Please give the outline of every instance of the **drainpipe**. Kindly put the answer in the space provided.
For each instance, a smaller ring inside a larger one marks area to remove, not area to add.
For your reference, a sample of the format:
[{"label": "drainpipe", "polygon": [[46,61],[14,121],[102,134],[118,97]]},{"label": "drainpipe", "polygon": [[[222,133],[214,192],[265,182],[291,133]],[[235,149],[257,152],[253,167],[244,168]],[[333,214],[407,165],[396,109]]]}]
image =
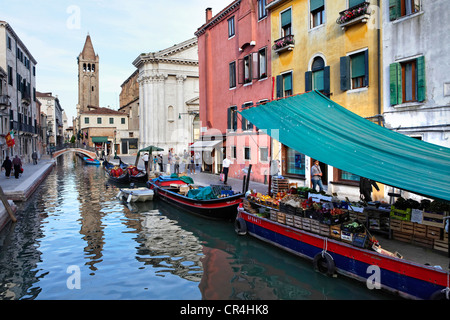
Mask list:
[{"label": "drainpipe", "polygon": [[378,14],[377,21],[378,19],[377,38],[377,47],[378,45],[377,52],[378,73],[378,125],[381,125],[381,116],[382,118],[381,111],[381,64],[380,60],[381,54],[380,40],[381,19],[381,15],[380,0],[377,0]]}]

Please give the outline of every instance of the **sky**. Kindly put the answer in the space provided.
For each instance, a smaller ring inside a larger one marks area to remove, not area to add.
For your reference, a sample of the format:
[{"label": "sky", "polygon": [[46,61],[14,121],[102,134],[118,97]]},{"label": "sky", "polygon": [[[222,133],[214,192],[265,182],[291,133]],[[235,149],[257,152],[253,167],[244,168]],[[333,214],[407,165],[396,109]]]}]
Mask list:
[{"label": "sky", "polygon": [[113,0],[90,0],[76,1],[54,0],[0,0],[0,19],[8,22],[36,60],[36,90],[40,92],[50,92],[59,99],[71,126],[72,117],[76,116],[76,105],[78,101],[78,73],[77,58],[83,48],[88,33],[91,37],[95,52],[99,55],[100,87],[100,107],[109,107],[116,110],[119,108],[119,96],[122,84],[136,69],[132,63],[141,53],[156,52],[194,37],[194,32],[205,23],[205,9],[211,7],[214,15],[226,7],[233,0],[129,0],[125,1]]}]

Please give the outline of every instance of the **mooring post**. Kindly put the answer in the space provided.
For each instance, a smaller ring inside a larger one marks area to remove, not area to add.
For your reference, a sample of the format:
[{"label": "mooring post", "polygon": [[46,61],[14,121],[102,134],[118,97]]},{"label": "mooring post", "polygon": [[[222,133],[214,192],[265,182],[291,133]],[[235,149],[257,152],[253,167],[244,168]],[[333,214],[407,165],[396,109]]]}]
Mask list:
[{"label": "mooring post", "polygon": [[11,207],[5,195],[1,186],[0,187],[0,197],[3,204],[9,215],[11,219],[14,223],[18,221],[17,220],[16,217],[15,217]]}]

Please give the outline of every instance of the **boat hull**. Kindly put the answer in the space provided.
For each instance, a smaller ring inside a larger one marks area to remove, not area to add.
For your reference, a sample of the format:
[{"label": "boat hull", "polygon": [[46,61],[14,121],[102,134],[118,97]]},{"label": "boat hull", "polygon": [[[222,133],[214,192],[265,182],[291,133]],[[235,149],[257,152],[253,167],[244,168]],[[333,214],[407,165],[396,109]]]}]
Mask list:
[{"label": "boat hull", "polygon": [[83,162],[84,160],[85,164],[90,165],[100,165],[100,161],[95,159],[92,159],[87,157],[83,157]]},{"label": "boat hull", "polygon": [[431,299],[434,294],[446,287],[447,275],[444,271],[437,268],[426,266],[402,259],[388,256],[369,250],[356,247],[352,245],[315,234],[270,220],[253,215],[240,209],[237,217],[243,219],[248,234],[306,259],[312,260],[325,249],[334,261],[336,273],[367,283],[368,288],[381,288],[404,298],[413,299]]},{"label": "boat hull", "polygon": [[[206,218],[216,220],[231,220],[235,218],[237,213],[237,208],[243,199],[243,194],[238,194],[224,198],[205,200],[192,199],[172,191],[164,189],[162,185],[158,185],[151,181],[148,182],[150,188],[155,191],[155,195],[160,199],[164,201],[172,204],[192,214]],[[175,181],[169,181],[166,183],[172,183]]]},{"label": "boat hull", "polygon": [[[139,188],[137,189],[120,189],[121,195],[127,202],[141,202],[152,201],[154,196],[154,191],[147,188]],[[131,194],[131,198],[129,197]]]},{"label": "boat hull", "polygon": [[116,166],[106,161],[103,162],[104,169],[108,177],[108,178],[117,183],[125,184],[129,182],[130,181],[129,174],[128,170],[121,164],[120,166],[123,168],[124,172],[122,175],[117,177],[112,175],[111,174],[110,172],[113,167]]}]

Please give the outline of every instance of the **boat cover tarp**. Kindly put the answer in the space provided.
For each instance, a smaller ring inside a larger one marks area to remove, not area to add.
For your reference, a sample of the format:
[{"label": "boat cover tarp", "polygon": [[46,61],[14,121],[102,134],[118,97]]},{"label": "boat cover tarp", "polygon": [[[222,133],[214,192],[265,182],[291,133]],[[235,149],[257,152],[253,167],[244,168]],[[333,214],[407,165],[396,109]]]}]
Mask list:
[{"label": "boat cover tarp", "polygon": [[193,199],[200,200],[208,200],[215,199],[217,198],[213,191],[213,190],[210,186],[206,186],[206,187],[195,189],[193,189],[189,190],[186,196]]},{"label": "boat cover tarp", "polygon": [[348,110],[316,91],[312,91],[304,94],[273,101],[265,104],[243,110],[239,112],[243,117],[265,132],[276,140],[291,148],[329,165],[378,182],[428,197],[450,201],[450,149],[406,136],[378,125]]}]

